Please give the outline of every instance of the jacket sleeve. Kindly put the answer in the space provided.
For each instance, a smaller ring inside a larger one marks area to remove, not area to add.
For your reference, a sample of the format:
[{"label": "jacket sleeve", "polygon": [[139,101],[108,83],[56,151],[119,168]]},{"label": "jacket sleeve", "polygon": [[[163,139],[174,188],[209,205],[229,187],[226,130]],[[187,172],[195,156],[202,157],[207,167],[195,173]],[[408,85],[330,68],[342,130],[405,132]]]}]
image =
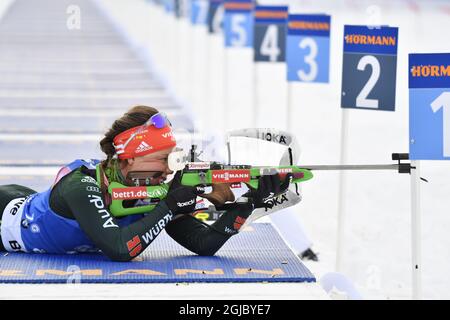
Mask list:
[{"label": "jacket sleeve", "polygon": [[172,219],[173,215],[163,200],[150,213],[133,223],[126,226],[119,226],[119,220],[112,216],[107,208],[103,197],[95,180],[90,177],[82,175],[74,175],[70,183],[66,183],[62,191],[62,195],[67,206],[71,210],[74,217],[87,236],[106,256],[115,261],[130,261],[144,251],[144,250],[159,234]]}]

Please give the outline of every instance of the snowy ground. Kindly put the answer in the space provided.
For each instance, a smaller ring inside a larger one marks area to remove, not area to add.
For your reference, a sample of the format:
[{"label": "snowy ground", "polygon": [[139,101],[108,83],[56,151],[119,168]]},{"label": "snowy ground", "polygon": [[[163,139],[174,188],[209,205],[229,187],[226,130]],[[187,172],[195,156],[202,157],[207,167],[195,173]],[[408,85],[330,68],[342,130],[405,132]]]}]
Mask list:
[{"label": "snowy ground", "polygon": [[[119,29],[130,36],[131,42],[143,56],[151,54],[152,60],[158,68],[161,79],[178,98],[188,112],[193,112],[198,131],[222,133],[226,129],[255,126],[286,128],[290,119],[290,128],[296,135],[302,146],[301,164],[335,164],[339,163],[341,111],[340,104],[343,24],[386,24],[399,27],[396,113],[355,110],[349,111],[349,164],[390,163],[391,152],[408,152],[408,104],[407,69],[408,53],[450,51],[449,38],[446,32],[450,27],[450,3],[446,1],[380,0],[363,1],[353,0],[293,0],[289,2],[291,12],[327,13],[332,15],[331,46],[331,71],[329,84],[291,84],[292,113],[288,116],[286,104],[288,88],[284,78],[285,67],[281,65],[260,65],[254,68],[251,51],[224,52],[221,36],[208,36],[202,27],[191,28],[185,20],[176,25],[174,20],[152,11],[149,3],[143,0],[97,0],[118,23]],[[412,283],[411,250],[410,176],[387,172],[356,172],[347,174],[348,187],[345,196],[347,205],[345,213],[345,251],[343,273],[350,277],[365,298],[388,299],[410,299]],[[446,274],[450,268],[450,237],[447,232],[450,227],[450,183],[450,164],[440,161],[422,161],[422,175],[431,182],[422,184],[422,269],[424,298],[449,299],[450,278]],[[324,274],[335,270],[338,190],[338,172],[317,172],[314,179],[303,185],[303,201],[296,209],[300,220],[319,253],[320,263],[306,262],[318,279]],[[22,177],[42,187],[49,182]],[[256,100],[257,109],[250,107]],[[283,3],[274,0],[263,3]]]},{"label": "snowy ground", "polygon": [[330,299],[319,285],[308,283],[256,283],[249,283],[245,284],[233,283],[206,284],[196,283],[164,284],[61,284],[27,285],[3,284],[0,293],[0,299],[34,299],[93,299],[154,300],[194,300],[198,301],[215,299],[224,300],[244,300],[255,299],[286,300],[299,300]]}]

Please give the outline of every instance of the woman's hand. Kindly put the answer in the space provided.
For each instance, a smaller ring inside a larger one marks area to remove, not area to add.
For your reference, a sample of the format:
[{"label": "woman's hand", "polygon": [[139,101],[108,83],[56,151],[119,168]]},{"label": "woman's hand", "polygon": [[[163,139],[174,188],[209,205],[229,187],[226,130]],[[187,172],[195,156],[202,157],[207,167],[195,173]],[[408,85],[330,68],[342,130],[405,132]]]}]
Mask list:
[{"label": "woman's hand", "polygon": [[273,174],[264,175],[259,178],[258,189],[252,189],[242,196],[251,199],[255,208],[272,208],[273,204],[270,200],[279,195],[283,193],[287,190],[292,179],[292,174],[287,174],[285,179],[282,184],[278,173]]},{"label": "woman's hand", "polygon": [[185,186],[181,185],[181,171],[177,171],[173,179],[166,198],[165,201],[169,208],[173,214],[187,214],[191,213],[195,210],[196,202],[197,195],[203,194],[205,192],[205,188],[200,186],[193,187],[189,186]]},{"label": "woman's hand", "polygon": [[212,192],[207,194],[203,194],[201,197],[206,199],[208,200],[217,208],[224,205],[227,202],[233,202],[235,201],[235,197],[233,193],[230,189],[230,184],[228,183],[221,183],[217,184],[212,184]]}]

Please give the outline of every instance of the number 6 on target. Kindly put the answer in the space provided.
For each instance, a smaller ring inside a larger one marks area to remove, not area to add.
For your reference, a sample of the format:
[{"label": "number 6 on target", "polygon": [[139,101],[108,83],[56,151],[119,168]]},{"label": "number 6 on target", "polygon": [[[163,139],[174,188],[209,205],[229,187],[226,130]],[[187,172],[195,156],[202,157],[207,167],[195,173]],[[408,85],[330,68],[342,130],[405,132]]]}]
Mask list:
[{"label": "number 6 on target", "polygon": [[325,83],[329,82],[330,38],[330,29],[331,17],[327,15],[301,15],[296,14],[289,15],[288,24],[287,49],[286,56],[288,75],[288,81],[313,82],[320,82]]}]

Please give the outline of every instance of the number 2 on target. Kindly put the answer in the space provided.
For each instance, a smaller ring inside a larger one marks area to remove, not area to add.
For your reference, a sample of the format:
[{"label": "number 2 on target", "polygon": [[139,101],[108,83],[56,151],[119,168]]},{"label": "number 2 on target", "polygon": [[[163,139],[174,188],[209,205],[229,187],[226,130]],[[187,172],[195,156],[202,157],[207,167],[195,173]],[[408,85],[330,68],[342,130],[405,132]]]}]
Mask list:
[{"label": "number 2 on target", "polygon": [[356,106],[359,107],[378,109],[379,101],[378,99],[368,99],[368,96],[372,90],[375,86],[380,76],[380,64],[377,58],[371,55],[367,55],[362,57],[358,63],[357,68],[360,71],[364,71],[369,64],[372,69],[371,75],[370,75],[369,79],[362,89],[358,95],[356,99]]}]

